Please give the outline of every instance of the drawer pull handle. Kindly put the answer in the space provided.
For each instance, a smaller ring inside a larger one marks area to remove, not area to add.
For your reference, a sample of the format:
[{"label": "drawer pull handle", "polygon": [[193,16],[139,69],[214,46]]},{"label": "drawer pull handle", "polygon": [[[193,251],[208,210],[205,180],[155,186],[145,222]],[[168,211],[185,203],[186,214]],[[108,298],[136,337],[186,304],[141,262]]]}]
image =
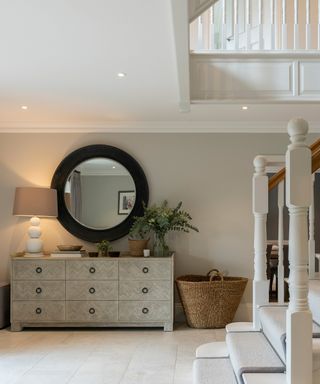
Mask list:
[{"label": "drawer pull handle", "polygon": [[93,274],[94,272],[95,274],[96,270],[94,267],[90,267],[89,272]]},{"label": "drawer pull handle", "polygon": [[149,271],[148,267],[145,267],[142,269],[143,273],[148,273]]},{"label": "drawer pull handle", "polygon": [[92,286],[89,290],[90,295],[91,294],[94,294],[95,292],[95,288],[93,287]]},{"label": "drawer pull handle", "polygon": [[36,273],[40,274],[41,272],[42,274],[42,268],[41,267],[37,267],[36,269]]},{"label": "drawer pull handle", "polygon": [[89,311],[90,314],[94,314],[95,313],[95,309],[94,308],[90,308]]},{"label": "drawer pull handle", "polygon": [[38,294],[42,293],[42,289],[39,287],[36,288],[36,293]]},{"label": "drawer pull handle", "polygon": [[147,292],[148,294],[148,290],[149,291],[147,287],[145,287],[142,289],[142,293],[146,294]]},{"label": "drawer pull handle", "polygon": [[142,313],[145,314],[147,314],[149,311],[149,309],[145,307],[142,309]]},{"label": "drawer pull handle", "polygon": [[37,307],[35,311],[36,313],[37,314],[41,314],[42,313],[42,309],[38,307],[38,309]]}]

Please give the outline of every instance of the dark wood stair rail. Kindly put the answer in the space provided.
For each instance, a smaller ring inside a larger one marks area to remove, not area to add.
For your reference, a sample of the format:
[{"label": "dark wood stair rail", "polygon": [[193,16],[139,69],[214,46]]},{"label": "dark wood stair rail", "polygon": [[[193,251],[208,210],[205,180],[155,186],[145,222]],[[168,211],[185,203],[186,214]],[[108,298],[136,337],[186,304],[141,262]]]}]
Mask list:
[{"label": "dark wood stair rail", "polygon": [[[310,148],[312,153],[312,173],[316,172],[320,167],[320,139],[319,139],[309,146],[311,147]],[[269,191],[276,187],[281,181],[285,179],[285,168],[282,168],[280,171],[275,174],[270,178],[268,183]]]}]

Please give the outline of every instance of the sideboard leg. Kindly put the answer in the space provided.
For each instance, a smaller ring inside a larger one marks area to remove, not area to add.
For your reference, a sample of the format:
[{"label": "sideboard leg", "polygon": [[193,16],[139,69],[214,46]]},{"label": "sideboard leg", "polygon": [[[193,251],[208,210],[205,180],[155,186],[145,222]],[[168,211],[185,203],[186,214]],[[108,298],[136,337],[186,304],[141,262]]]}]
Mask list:
[{"label": "sideboard leg", "polygon": [[164,331],[167,332],[172,332],[173,330],[173,323],[165,323],[164,326]]},{"label": "sideboard leg", "polygon": [[20,323],[16,322],[12,323],[11,324],[11,331],[13,332],[17,332],[22,331],[23,328]]}]

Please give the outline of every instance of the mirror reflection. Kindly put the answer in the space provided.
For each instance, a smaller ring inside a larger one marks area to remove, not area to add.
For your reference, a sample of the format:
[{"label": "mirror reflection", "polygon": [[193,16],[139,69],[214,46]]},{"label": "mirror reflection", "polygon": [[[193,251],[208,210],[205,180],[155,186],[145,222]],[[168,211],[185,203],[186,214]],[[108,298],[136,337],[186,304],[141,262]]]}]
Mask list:
[{"label": "mirror reflection", "polygon": [[85,227],[96,229],[106,229],[114,227],[124,221],[134,206],[135,202],[136,193],[134,180],[126,168],[116,161],[106,158],[92,158],[81,163],[70,173],[65,184],[64,193],[65,204],[72,217]]}]

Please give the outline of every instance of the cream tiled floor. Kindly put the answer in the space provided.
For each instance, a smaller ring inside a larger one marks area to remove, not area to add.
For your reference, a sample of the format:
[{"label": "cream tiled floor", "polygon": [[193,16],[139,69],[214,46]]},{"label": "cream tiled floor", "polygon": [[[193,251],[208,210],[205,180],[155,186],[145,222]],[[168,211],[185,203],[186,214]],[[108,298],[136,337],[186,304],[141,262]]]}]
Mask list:
[{"label": "cream tiled floor", "polygon": [[0,330],[0,384],[6,384],[139,384],[192,384],[192,364],[196,347],[201,344],[215,340],[223,340],[225,336],[224,330],[200,330],[192,329],[181,324],[176,327],[174,332],[164,332],[159,329],[96,329],[48,330],[42,329],[13,332],[6,330]]}]

